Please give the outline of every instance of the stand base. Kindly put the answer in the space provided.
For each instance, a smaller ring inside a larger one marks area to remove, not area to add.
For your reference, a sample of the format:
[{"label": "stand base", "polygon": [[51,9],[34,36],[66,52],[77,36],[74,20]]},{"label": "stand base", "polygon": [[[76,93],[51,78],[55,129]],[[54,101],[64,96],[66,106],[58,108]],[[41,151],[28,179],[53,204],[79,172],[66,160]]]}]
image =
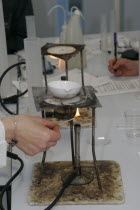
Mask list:
[{"label": "stand base", "polygon": [[[76,177],[72,182],[71,185],[83,185],[88,184],[92,181],[93,181],[94,176],[93,173],[92,173],[85,171],[81,171],[81,174],[77,176]],[[67,173],[62,175],[62,178],[61,178],[64,183],[66,179],[72,172],[73,171],[71,171]]]},{"label": "stand base", "polygon": [[[84,205],[99,204],[119,204],[124,202],[124,196],[122,183],[119,164],[114,161],[97,161],[97,166],[99,171],[102,187],[102,191],[99,190],[96,177],[94,168],[93,161],[81,161],[81,170],[86,173],[90,173],[94,178],[89,184],[81,185],[71,185],[67,188],[59,201],[57,205],[59,204],[64,205],[77,205],[77,204],[81,205],[86,204]],[[59,192],[61,188],[63,183],[61,178],[65,174],[69,174],[70,171],[72,171],[72,166],[71,162],[65,161],[58,162],[46,162],[45,165],[43,177],[41,184],[38,184],[38,177],[40,173],[40,163],[36,163],[34,167],[32,184],[30,187],[28,201],[30,205],[37,205],[37,206],[50,204],[56,197]]]}]

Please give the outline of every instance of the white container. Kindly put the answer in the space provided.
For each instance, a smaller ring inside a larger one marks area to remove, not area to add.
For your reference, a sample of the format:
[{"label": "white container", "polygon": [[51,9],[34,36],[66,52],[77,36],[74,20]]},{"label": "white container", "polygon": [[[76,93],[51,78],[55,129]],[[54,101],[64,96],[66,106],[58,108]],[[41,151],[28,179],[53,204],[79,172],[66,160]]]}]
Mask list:
[{"label": "white container", "polygon": [[73,15],[71,15],[71,17],[69,21],[67,29],[66,42],[69,44],[84,44],[84,40],[82,31],[80,23],[80,20],[81,12],[77,9],[75,10]]},{"label": "white container", "polygon": [[80,84],[72,81],[63,81],[59,80],[61,81],[53,81],[48,83],[48,88],[49,90],[53,95],[54,96],[58,98],[70,98],[74,97],[80,92],[81,86]]},{"label": "white container", "polygon": [[[84,39],[80,23],[80,16],[82,16],[83,18],[81,11],[76,7],[72,7],[71,9],[71,13],[74,8],[76,9],[71,17],[67,26],[66,41],[67,44],[84,44]],[[81,69],[81,63],[80,54],[79,52],[76,56],[71,58],[68,62],[68,68],[71,69],[72,69],[76,68]],[[84,68],[86,65],[86,61],[85,50],[83,50],[83,62]]]},{"label": "white container", "polygon": [[62,27],[62,30],[60,34],[59,43],[61,44],[65,44],[66,42],[67,26],[67,25],[65,22]]},{"label": "white container", "polygon": [[64,7],[58,4],[58,5],[53,6],[49,11],[48,14],[49,16],[50,14],[53,10],[57,8],[61,8],[63,12],[64,16],[64,24],[62,26],[61,33],[60,34],[59,43],[63,44],[66,43],[66,36],[67,30],[66,15],[66,11]]}]

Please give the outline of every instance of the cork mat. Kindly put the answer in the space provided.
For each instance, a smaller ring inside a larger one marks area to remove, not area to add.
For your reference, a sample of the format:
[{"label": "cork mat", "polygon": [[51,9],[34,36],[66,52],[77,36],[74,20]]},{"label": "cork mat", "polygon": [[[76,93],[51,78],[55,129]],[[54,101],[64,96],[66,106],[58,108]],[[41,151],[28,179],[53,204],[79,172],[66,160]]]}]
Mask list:
[{"label": "cork mat", "polygon": [[[79,205],[83,204],[87,205],[96,204],[120,204],[124,202],[124,195],[121,177],[119,164],[114,161],[97,161],[98,170],[99,170],[102,187],[102,192],[99,190],[92,161],[81,161],[82,171],[87,172],[85,171],[92,173],[94,178],[89,184],[79,186],[71,185],[67,188],[59,201],[57,205]],[[71,171],[72,167],[71,162],[65,161],[59,162],[49,162],[45,163],[45,168],[41,184],[38,184],[37,181],[40,169],[40,163],[36,163],[34,166],[33,175],[33,180],[29,190],[28,201],[29,205],[37,205],[37,206],[50,204],[56,197],[60,190],[62,186],[62,181],[61,177],[66,173]]]},{"label": "cork mat", "polygon": [[[75,124],[79,124],[83,127],[91,127],[92,125],[92,109],[90,108],[79,108],[79,110],[81,117],[73,120],[74,125]],[[55,123],[60,124],[64,122],[64,121],[68,121],[65,119],[60,119],[52,117],[50,118],[47,117],[47,119],[48,119],[54,122]],[[67,122],[60,127],[64,128],[68,128],[69,126],[69,122]]]}]

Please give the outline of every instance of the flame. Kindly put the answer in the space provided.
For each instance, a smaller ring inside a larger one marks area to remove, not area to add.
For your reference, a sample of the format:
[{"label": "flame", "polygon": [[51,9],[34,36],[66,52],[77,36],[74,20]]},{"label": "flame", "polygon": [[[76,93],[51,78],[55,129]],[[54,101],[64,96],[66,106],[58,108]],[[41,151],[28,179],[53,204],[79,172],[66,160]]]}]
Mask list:
[{"label": "flame", "polygon": [[48,55],[49,57],[55,59],[59,59],[57,57],[52,55]]},{"label": "flame", "polygon": [[76,111],[76,113],[74,117],[75,118],[81,117],[80,113],[79,112],[79,108],[77,108]]},{"label": "flame", "polygon": [[65,70],[65,61],[61,59],[59,59],[58,68],[61,70]]}]

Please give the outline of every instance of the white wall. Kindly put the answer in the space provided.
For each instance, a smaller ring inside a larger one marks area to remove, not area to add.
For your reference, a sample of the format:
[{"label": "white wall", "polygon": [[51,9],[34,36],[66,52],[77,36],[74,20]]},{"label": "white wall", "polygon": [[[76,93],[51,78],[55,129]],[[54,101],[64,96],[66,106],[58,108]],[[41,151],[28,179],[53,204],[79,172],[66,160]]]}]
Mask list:
[{"label": "white wall", "polygon": [[[84,27],[84,33],[99,33],[100,31],[100,18],[101,14],[105,13],[108,14],[108,23],[109,21],[109,11],[113,8],[114,4],[114,0],[80,0],[83,4],[83,12],[86,19]],[[41,37],[43,36],[47,37],[48,36],[56,36],[56,26],[57,22],[55,10],[48,18],[47,14],[50,8],[56,4],[57,0],[32,0],[35,13],[36,21],[37,35]],[[140,0],[120,0],[120,5],[121,7],[120,11],[121,15],[121,31],[123,31],[140,30]]]},{"label": "white wall", "polygon": [[124,13],[122,14],[123,20],[123,27],[124,31],[140,30],[140,0],[124,0],[124,6],[123,4],[124,9]]},{"label": "white wall", "polygon": [[[113,1],[111,0],[83,0],[83,12],[86,19],[85,22],[84,32],[89,34],[90,33],[100,33],[100,23],[101,15],[103,14],[107,14],[108,17],[109,15],[109,11],[113,9]],[[109,21],[109,16],[108,19]]]},{"label": "white wall", "polygon": [[38,37],[43,37],[54,36],[56,33],[56,26],[55,28],[56,22],[56,17],[55,12],[52,12],[48,17],[48,12],[55,4],[56,6],[56,0],[32,0],[33,8],[35,14],[36,32]]}]

